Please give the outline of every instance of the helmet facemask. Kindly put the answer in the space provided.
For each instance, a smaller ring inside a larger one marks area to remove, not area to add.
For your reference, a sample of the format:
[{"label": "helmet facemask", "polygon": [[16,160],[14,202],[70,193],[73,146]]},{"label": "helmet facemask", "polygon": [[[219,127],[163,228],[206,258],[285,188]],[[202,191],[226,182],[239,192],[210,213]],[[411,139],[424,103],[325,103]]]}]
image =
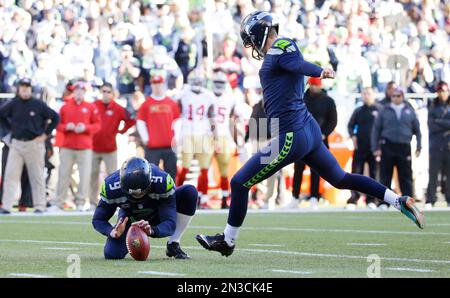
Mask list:
[{"label": "helmet facemask", "polygon": [[278,33],[278,24],[268,12],[262,12],[258,11],[258,12],[253,13],[244,18],[241,24],[241,37],[243,44],[245,48],[252,48],[252,57],[258,60],[262,60],[265,54],[263,50],[266,44],[272,28]]}]

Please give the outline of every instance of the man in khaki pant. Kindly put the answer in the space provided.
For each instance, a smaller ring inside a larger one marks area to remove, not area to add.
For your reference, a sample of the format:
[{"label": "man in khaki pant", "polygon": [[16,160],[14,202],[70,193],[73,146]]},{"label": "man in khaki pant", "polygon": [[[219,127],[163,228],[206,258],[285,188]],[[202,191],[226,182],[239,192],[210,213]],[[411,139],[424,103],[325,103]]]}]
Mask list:
[{"label": "man in khaki pant", "polygon": [[86,87],[86,83],[82,82],[77,82],[74,86],[74,97],[63,105],[60,111],[61,121],[57,128],[63,135],[63,140],[60,151],[60,164],[55,201],[50,209],[52,211],[58,211],[63,209],[71,179],[71,175],[74,164],[76,163],[78,168],[80,181],[78,187],[78,191],[75,197],[75,202],[78,211],[83,211],[87,209],[87,201],[89,189],[89,183],[91,171],[93,135],[100,129],[100,120],[97,109],[94,104],[84,101]]},{"label": "man in khaki pant", "polygon": [[15,196],[20,182],[24,163],[27,168],[32,190],[33,204],[35,209],[35,213],[42,213],[46,208],[44,170],[45,162],[45,141],[48,135],[50,135],[58,123],[59,119],[57,113],[47,106],[44,102],[32,98],[32,91],[31,80],[25,78],[18,81],[16,98],[12,101],[0,109],[0,120],[3,126],[7,128],[11,133],[4,138],[5,142],[9,144],[10,149],[7,161],[5,172],[3,176],[4,189],[2,201],[4,206],[0,210],[0,214],[9,214],[16,200]]}]

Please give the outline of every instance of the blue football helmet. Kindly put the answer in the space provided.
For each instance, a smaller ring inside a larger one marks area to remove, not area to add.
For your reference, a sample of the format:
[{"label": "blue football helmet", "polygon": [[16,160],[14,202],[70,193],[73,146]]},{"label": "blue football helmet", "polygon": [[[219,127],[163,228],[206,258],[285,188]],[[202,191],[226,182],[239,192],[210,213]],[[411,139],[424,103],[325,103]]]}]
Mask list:
[{"label": "blue football helmet", "polygon": [[269,12],[257,11],[252,13],[245,17],[241,23],[240,34],[244,47],[247,48],[252,47],[252,57],[258,60],[262,59],[264,55],[263,51],[262,51],[266,43],[270,31],[273,27],[278,34],[279,24]]},{"label": "blue football helmet", "polygon": [[152,172],[150,164],[145,159],[136,157],[132,157],[125,161],[122,166],[120,170],[120,182],[121,190],[128,195],[131,195],[134,199],[139,199],[143,197],[150,192],[151,184]]}]

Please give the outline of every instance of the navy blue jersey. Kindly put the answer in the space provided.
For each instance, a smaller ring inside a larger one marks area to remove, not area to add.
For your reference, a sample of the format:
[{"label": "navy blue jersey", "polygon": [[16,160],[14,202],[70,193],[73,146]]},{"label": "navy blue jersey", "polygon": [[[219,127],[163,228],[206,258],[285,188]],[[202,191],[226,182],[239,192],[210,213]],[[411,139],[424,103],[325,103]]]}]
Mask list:
[{"label": "navy blue jersey", "polygon": [[259,72],[260,80],[263,90],[263,94],[265,111],[270,121],[272,132],[276,133],[276,118],[279,122],[279,134],[300,129],[312,117],[308,111],[303,100],[304,90],[304,76],[321,77],[322,68],[314,64],[304,61],[303,57],[295,42],[290,39],[284,38],[278,38],[266,54],[261,68]]},{"label": "navy blue jersey", "polygon": [[96,230],[108,237],[113,227],[108,221],[120,207],[119,217],[128,217],[131,222],[138,221],[142,219],[148,221],[152,226],[154,233],[152,237],[158,238],[170,236],[174,231],[176,223],[176,209],[175,184],[170,175],[151,163],[152,175],[150,193],[141,199],[135,199],[121,190],[120,183],[120,174],[118,170],[106,177],[102,185],[100,196],[101,200],[95,211],[93,219],[93,225]]}]

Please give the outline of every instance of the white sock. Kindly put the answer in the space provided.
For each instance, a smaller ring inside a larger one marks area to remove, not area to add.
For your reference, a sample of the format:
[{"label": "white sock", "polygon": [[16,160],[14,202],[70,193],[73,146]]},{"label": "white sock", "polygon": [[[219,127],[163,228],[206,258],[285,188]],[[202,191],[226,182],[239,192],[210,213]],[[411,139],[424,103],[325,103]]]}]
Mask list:
[{"label": "white sock", "polygon": [[224,231],[225,240],[229,246],[231,246],[235,245],[235,242],[238,236],[240,227],[234,227],[228,224],[227,224]]},{"label": "white sock", "polygon": [[399,201],[400,196],[395,193],[391,190],[390,189],[386,189],[386,191],[384,195],[384,201],[391,205],[393,205],[396,209],[400,210],[401,208]]},{"label": "white sock", "polygon": [[203,204],[208,202],[209,200],[209,196],[205,194],[206,195],[201,195],[200,203],[201,202]]},{"label": "white sock", "polygon": [[183,214],[177,212],[176,222],[176,226],[174,234],[171,236],[168,242],[169,244],[173,242],[181,243],[180,242],[181,238],[191,221],[193,216],[190,216]]},{"label": "white sock", "polygon": [[228,197],[229,195],[229,191],[227,190],[222,190],[222,197]]}]

